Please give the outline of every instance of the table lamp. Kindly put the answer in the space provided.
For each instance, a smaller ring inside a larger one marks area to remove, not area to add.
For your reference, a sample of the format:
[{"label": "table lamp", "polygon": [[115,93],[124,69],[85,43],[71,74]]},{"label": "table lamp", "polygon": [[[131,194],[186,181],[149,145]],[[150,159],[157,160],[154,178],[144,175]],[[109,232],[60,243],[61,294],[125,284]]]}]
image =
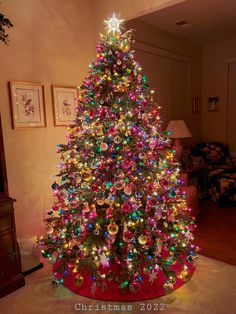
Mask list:
[{"label": "table lamp", "polygon": [[176,158],[177,156],[178,161],[180,161],[183,151],[183,146],[181,145],[180,138],[188,138],[192,136],[184,120],[171,120],[168,124],[166,131],[171,131],[171,134],[168,136],[171,138],[176,139],[172,148],[175,149],[176,153]]}]

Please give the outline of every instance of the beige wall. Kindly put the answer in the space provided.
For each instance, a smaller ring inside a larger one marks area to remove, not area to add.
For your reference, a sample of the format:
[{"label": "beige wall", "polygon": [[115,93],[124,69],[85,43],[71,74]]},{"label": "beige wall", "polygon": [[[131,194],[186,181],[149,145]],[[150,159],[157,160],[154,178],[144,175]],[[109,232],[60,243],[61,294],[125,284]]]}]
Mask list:
[{"label": "beige wall", "polygon": [[166,50],[172,52],[189,57],[190,59],[190,99],[188,108],[186,108],[188,119],[187,123],[193,136],[191,140],[187,144],[192,141],[196,141],[200,139],[201,131],[201,113],[195,114],[192,113],[192,98],[195,96],[201,97],[201,81],[202,51],[202,46],[192,42],[176,36],[157,28],[156,28],[137,19],[135,19],[126,23],[127,28],[131,28],[135,29],[135,37],[136,41]]},{"label": "beige wall", "polygon": [[[50,84],[59,84],[75,86],[81,83],[88,70],[88,65],[94,57],[94,32],[91,24],[92,18],[88,1],[78,0],[65,1],[61,0],[54,1],[50,0],[9,0],[1,2],[1,10],[14,22],[14,27],[10,34],[10,46],[0,45],[0,102],[3,128],[8,178],[10,196],[16,199],[15,208],[16,225],[19,237],[29,233],[41,233],[43,213],[46,209],[50,209],[52,202],[52,194],[51,185],[53,181],[53,176],[58,173],[57,166],[60,158],[56,153],[56,144],[65,142],[66,127],[53,127],[52,105]],[[47,128],[12,129],[7,83],[9,80],[30,81],[44,83],[46,108]]]},{"label": "beige wall", "polygon": [[96,33],[103,31],[104,24],[103,21],[105,18],[110,17],[113,13],[120,14],[120,18],[128,20],[135,18],[139,16],[147,14],[164,8],[178,3],[186,1],[187,0],[91,0],[93,5],[93,11],[95,23],[95,29]]},{"label": "beige wall", "polygon": [[[227,100],[227,88],[228,70],[228,66],[227,62],[230,57],[236,57],[236,38],[234,38],[211,44],[205,45],[203,48],[203,67],[202,74],[203,72],[202,83],[202,140],[211,140],[226,141],[226,134]],[[208,112],[207,107],[208,97],[212,96],[220,96],[219,107],[220,111],[212,112]]]}]

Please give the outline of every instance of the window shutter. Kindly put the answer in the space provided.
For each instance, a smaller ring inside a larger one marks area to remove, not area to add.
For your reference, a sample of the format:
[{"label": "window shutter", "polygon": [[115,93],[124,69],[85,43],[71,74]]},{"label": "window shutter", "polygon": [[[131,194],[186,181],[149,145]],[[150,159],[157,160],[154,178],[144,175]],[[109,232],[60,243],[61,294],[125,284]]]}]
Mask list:
[{"label": "window shutter", "polygon": [[189,63],[185,61],[172,58],[169,56],[164,56],[156,53],[140,50],[142,49],[136,49],[136,58],[142,67],[143,68],[143,72],[148,78],[148,84],[150,88],[155,90],[154,100],[162,107],[161,112],[161,117],[165,128],[170,119],[182,119],[187,120],[188,114],[188,106],[189,84],[188,71]]}]

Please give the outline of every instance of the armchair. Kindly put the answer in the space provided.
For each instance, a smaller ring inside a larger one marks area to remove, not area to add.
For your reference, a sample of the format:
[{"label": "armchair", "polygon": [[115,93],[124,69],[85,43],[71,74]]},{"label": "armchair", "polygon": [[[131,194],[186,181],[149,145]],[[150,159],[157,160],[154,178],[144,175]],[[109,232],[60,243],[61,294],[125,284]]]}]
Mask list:
[{"label": "armchair", "polygon": [[208,167],[208,177],[209,193],[212,200],[216,202],[218,206],[223,207],[225,206],[236,205],[236,169],[235,164],[233,160],[230,155],[229,148],[227,144],[219,142],[203,142],[199,143],[192,147],[191,151],[194,156],[201,156]]}]

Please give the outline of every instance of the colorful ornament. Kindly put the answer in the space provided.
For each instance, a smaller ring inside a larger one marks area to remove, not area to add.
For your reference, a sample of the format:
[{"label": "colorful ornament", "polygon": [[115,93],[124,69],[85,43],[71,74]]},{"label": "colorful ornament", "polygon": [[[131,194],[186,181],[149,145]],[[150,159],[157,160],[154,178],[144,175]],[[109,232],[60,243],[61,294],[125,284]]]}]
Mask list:
[{"label": "colorful ornament", "polygon": [[130,283],[129,286],[129,290],[133,293],[137,293],[140,289],[140,283],[136,282],[138,281],[134,281]]},{"label": "colorful ornament", "polygon": [[122,239],[126,242],[129,243],[133,241],[134,237],[133,233],[129,230],[127,229],[123,231]]},{"label": "colorful ornament", "polygon": [[76,287],[80,287],[83,283],[84,281],[84,277],[79,273],[77,274],[76,274],[73,280],[73,282]]},{"label": "colorful ornament", "polygon": [[108,232],[110,235],[114,235],[118,233],[119,228],[117,224],[114,222],[113,222],[109,224],[107,228]]},{"label": "colorful ornament", "polygon": [[54,264],[56,263],[56,257],[52,255],[52,257],[51,255],[48,259],[49,264],[53,265]]},{"label": "colorful ornament", "polygon": [[108,149],[108,145],[105,143],[103,141],[100,145],[100,147],[102,151],[106,151]]},{"label": "colorful ornament", "polygon": [[48,234],[52,234],[54,231],[54,227],[53,229],[52,224],[51,226],[50,224],[46,226],[45,232]]},{"label": "colorful ornament", "polygon": [[116,144],[120,144],[122,140],[122,138],[121,137],[117,135],[117,136],[114,137],[114,141]]},{"label": "colorful ornament", "polygon": [[170,293],[173,292],[174,288],[173,284],[169,282],[166,282],[163,286],[163,287],[166,292],[166,293]]},{"label": "colorful ornament", "polygon": [[97,201],[97,204],[101,206],[104,205],[105,201],[105,198],[99,198],[95,201]]},{"label": "colorful ornament", "polygon": [[119,180],[121,181],[118,181],[114,183],[114,188],[115,186],[116,190],[122,190],[124,186],[125,182],[123,180]]},{"label": "colorful ornament", "polygon": [[147,243],[148,237],[145,235],[142,234],[138,237],[138,241],[141,245],[145,245]]},{"label": "colorful ornament", "polygon": [[90,212],[90,208],[88,202],[85,202],[83,208],[83,212]]},{"label": "colorful ornament", "polygon": [[125,213],[131,212],[130,211],[131,207],[128,202],[124,202],[121,207],[122,212]]},{"label": "colorful ornament", "polygon": [[124,189],[124,193],[127,195],[131,195],[133,190],[132,191],[132,187],[130,186],[126,186]]}]

